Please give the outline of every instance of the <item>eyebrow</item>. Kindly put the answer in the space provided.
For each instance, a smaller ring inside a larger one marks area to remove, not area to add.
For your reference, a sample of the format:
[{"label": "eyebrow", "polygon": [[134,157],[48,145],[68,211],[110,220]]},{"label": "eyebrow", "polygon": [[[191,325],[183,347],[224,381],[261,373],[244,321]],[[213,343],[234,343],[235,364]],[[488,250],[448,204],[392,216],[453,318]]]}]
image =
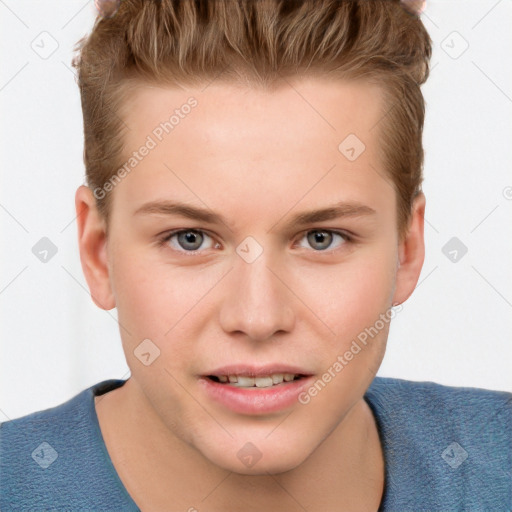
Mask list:
[{"label": "eyebrow", "polygon": [[[208,209],[194,206],[181,202],[180,201],[153,201],[144,204],[135,211],[134,215],[152,214],[157,215],[171,215],[184,217],[190,219],[212,224],[223,224],[228,226],[229,222],[223,216]],[[357,202],[352,203],[340,202],[335,204],[321,209],[311,210],[297,214],[288,221],[286,227],[299,226],[324,221],[350,217],[374,216],[377,212],[372,208],[368,206]]]}]

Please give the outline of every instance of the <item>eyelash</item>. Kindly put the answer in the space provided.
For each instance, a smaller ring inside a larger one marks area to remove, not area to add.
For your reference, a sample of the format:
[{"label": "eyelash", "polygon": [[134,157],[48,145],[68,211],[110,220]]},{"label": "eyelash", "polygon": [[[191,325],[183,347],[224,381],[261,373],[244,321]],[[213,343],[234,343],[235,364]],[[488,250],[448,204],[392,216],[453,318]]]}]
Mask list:
[{"label": "eyelash", "polygon": [[[343,238],[344,242],[341,246],[335,249],[316,250],[312,249],[313,252],[321,254],[332,254],[344,249],[344,246],[354,242],[354,237],[346,232],[342,231],[319,228],[303,231],[299,239],[300,240],[309,233],[314,232],[320,232],[333,234],[337,234]],[[214,237],[207,232],[203,230],[192,228],[187,229],[178,229],[167,233],[158,239],[158,245],[162,247],[175,235],[182,233],[191,232],[205,234],[213,239]],[[189,251],[181,250],[177,250],[169,247],[172,251],[189,256],[194,256],[202,252],[202,250]]]}]

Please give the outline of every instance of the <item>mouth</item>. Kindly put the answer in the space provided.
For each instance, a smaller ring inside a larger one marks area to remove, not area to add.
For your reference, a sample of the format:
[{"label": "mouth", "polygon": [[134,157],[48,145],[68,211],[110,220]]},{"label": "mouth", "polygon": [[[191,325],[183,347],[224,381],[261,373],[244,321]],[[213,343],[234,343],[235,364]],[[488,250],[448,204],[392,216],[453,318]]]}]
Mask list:
[{"label": "mouth", "polygon": [[235,413],[250,415],[262,415],[280,412],[298,404],[298,395],[312,383],[314,376],[297,367],[285,366],[280,364],[257,367],[242,365],[234,365],[223,367],[201,375],[199,381],[202,392],[211,400]]},{"label": "mouth", "polygon": [[207,375],[206,378],[214,382],[240,388],[245,388],[249,389],[254,388],[269,388],[279,386],[285,383],[291,382],[305,378],[306,374],[280,373],[274,373],[267,375],[252,376],[242,375]]}]

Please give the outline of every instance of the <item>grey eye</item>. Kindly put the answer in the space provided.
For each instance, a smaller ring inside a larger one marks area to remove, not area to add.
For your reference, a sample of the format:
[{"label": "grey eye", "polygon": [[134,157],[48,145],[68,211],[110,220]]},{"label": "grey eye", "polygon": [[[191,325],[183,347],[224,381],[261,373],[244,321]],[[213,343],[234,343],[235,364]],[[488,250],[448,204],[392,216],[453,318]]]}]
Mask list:
[{"label": "grey eye", "polygon": [[329,247],[332,242],[333,236],[332,232],[326,231],[314,230],[307,234],[308,243],[314,248],[316,244],[318,244],[316,248],[319,250],[324,250]]},{"label": "grey eye", "polygon": [[[307,239],[308,246],[311,247],[317,252],[325,251],[327,248],[331,251],[338,249],[351,240],[350,236],[344,233],[325,229],[316,229],[305,232],[301,240]],[[339,239],[337,246],[336,244],[336,237]],[[301,244],[301,248],[306,246]]]},{"label": "grey eye", "polygon": [[198,231],[188,230],[176,233],[178,242],[182,248],[194,251],[199,249],[205,237]]}]

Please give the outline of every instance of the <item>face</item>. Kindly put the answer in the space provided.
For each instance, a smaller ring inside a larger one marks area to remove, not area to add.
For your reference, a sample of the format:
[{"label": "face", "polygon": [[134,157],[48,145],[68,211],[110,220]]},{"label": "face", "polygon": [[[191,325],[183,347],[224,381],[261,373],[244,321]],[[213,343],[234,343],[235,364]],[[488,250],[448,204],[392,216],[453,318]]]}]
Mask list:
[{"label": "face", "polygon": [[337,428],[371,383],[384,355],[392,305],[403,301],[413,290],[423,259],[417,254],[413,267],[397,270],[408,249],[398,243],[395,190],[387,179],[379,155],[379,124],[384,112],[379,89],[371,85],[303,78],[270,92],[213,82],[207,89],[176,89],[142,86],[134,93],[124,120],[128,126],[126,158],[138,150],[137,163],[114,188],[108,238],[104,252],[108,268],[103,279],[87,278],[97,296],[117,307],[123,346],[133,378],[168,432],[216,465],[237,473],[258,474],[286,471],[298,466]]}]

